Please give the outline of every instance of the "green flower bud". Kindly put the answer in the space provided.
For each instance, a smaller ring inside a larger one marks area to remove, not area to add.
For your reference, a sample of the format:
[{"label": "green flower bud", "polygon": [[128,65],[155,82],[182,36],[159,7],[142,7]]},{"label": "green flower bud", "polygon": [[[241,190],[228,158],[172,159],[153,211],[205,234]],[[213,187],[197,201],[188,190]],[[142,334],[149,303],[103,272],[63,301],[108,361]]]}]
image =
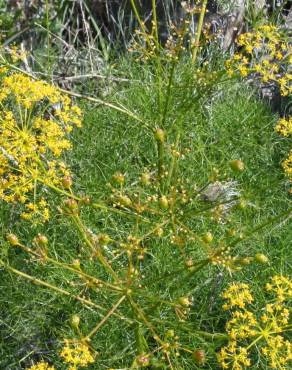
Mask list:
[{"label": "green flower bud", "polygon": [[124,184],[125,180],[125,176],[122,173],[118,172],[117,173],[113,175],[113,179],[116,183],[120,185]]},{"label": "green flower bud", "polygon": [[128,207],[132,205],[132,201],[131,200],[128,196],[124,195],[122,195],[118,197],[118,200],[120,204],[126,207]]},{"label": "green flower bud", "polygon": [[71,318],[71,325],[74,327],[78,328],[80,323],[80,317],[77,315],[73,315]]},{"label": "green flower bud", "polygon": [[175,334],[174,330],[170,329],[171,330],[167,330],[166,335],[168,337],[174,337],[175,335]]},{"label": "green flower bud", "polygon": [[179,304],[183,306],[187,307],[191,305],[191,302],[188,297],[180,297],[178,300]]},{"label": "green flower bud", "polygon": [[64,205],[66,210],[71,212],[75,214],[78,213],[78,206],[77,202],[73,199],[67,199],[64,201]]},{"label": "green flower bud", "polygon": [[238,204],[238,208],[241,209],[245,209],[247,206],[247,202],[243,199],[241,199]]},{"label": "green flower bud", "polygon": [[111,240],[111,238],[106,234],[100,234],[98,237],[98,239],[99,243],[103,245],[107,245]]},{"label": "green flower bud", "polygon": [[9,243],[13,246],[17,246],[19,243],[17,236],[14,234],[11,233],[7,235],[6,238]]},{"label": "green flower bud", "polygon": [[161,208],[166,209],[169,207],[169,202],[166,196],[162,196],[159,200],[159,204]]},{"label": "green flower bud", "polygon": [[237,233],[235,229],[229,229],[228,232],[228,236],[232,237],[236,236]]},{"label": "green flower bud", "polygon": [[38,234],[34,239],[34,241],[37,245],[42,246],[46,246],[48,244],[48,240],[46,236],[41,234]]},{"label": "green flower bud", "polygon": [[70,176],[65,176],[62,180],[62,184],[65,189],[67,189],[71,188],[72,184],[73,184],[72,179]]},{"label": "green flower bud", "polygon": [[244,163],[240,160],[233,160],[229,162],[229,164],[231,168],[234,172],[243,172],[245,168],[245,167]]},{"label": "green flower bud", "polygon": [[207,232],[202,238],[205,243],[211,243],[213,239],[213,236],[211,232]]},{"label": "green flower bud", "polygon": [[162,228],[160,226],[157,230],[156,228],[155,234],[159,237],[161,237],[162,236],[164,232]]},{"label": "green flower bud", "polygon": [[81,200],[82,204],[87,205],[91,204],[91,201],[90,197],[86,196],[84,196]]},{"label": "green flower bud", "polygon": [[261,253],[257,253],[255,256],[255,260],[259,263],[264,264],[268,263],[269,261],[268,257]]},{"label": "green flower bud", "polygon": [[142,174],[141,177],[141,181],[143,185],[149,185],[150,183],[151,175],[148,173],[146,172]]},{"label": "green flower bud", "polygon": [[165,131],[160,128],[157,128],[154,134],[156,140],[162,143],[165,141]]},{"label": "green flower bud", "polygon": [[190,268],[194,266],[194,261],[192,259],[188,259],[185,264],[186,264],[187,267]]},{"label": "green flower bud", "polygon": [[80,269],[80,260],[78,259],[76,259],[72,261],[72,266],[76,269]]},{"label": "green flower bud", "polygon": [[252,258],[250,257],[245,257],[238,259],[238,262],[237,260],[238,264],[239,264],[243,266],[246,266],[250,264],[252,260]]},{"label": "green flower bud", "polygon": [[148,367],[148,366],[150,363],[150,359],[149,355],[142,354],[138,356],[136,360],[139,365],[143,367]]}]

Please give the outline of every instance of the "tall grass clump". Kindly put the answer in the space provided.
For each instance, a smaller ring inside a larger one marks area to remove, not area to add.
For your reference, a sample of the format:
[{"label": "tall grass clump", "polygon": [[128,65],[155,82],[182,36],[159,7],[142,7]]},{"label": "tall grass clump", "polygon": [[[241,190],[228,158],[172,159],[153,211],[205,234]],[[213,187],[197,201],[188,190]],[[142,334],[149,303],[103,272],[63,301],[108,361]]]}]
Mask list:
[{"label": "tall grass clump", "polygon": [[[0,265],[12,279],[22,278],[36,286],[35,295],[42,289],[55,295],[62,305],[72,303],[65,310],[70,316],[51,345],[57,355],[40,354],[25,365],[30,370],[78,369],[83,368],[106,369],[193,369],[199,367],[241,369],[260,364],[261,368],[288,368],[291,357],[291,346],[287,335],[290,330],[288,304],[292,294],[291,281],[277,270],[260,285],[238,281],[237,275],[243,270],[269,266],[270,260],[257,244],[259,236],[269,230],[282,227],[292,214],[292,207],[283,207],[281,212],[266,215],[244,191],[251,179],[246,175],[245,153],[231,156],[217,152],[211,160],[203,149],[204,145],[210,145],[210,157],[214,146],[209,143],[211,133],[206,132],[206,111],[221,89],[227,89],[237,78],[237,71],[245,78],[249,72],[280,83],[282,93],[290,92],[287,82],[290,78],[281,60],[286,58],[287,49],[281,47],[282,52],[269,46],[270,56],[276,63],[267,62],[271,69],[279,68],[280,77],[270,71],[266,62],[253,67],[253,48],[260,49],[269,38],[278,46],[274,27],[262,28],[255,40],[259,45],[254,46],[248,34],[239,40],[250,58],[240,55],[227,62],[228,72],[219,61],[207,61],[204,56],[204,47],[208,40],[204,28],[207,0],[195,6],[183,1],[184,15],[179,25],[173,25],[165,46],[159,40],[156,0],[152,0],[152,23],[147,25],[141,17],[135,1],[130,2],[139,25],[130,48],[131,66],[140,80],[127,87],[127,93],[117,91],[115,103],[91,97],[91,102],[101,104],[123,127],[111,143],[119,146],[125,140],[135,151],[119,153],[120,163],[108,164],[107,168],[118,167],[109,175],[105,173],[103,187],[97,188],[95,169],[87,173],[81,183],[74,171],[74,162],[69,155],[73,140],[85,141],[86,131],[79,136],[74,131],[81,130],[82,110],[71,101],[73,96],[82,98],[82,94],[65,91],[22,72],[5,54],[1,54],[0,127],[0,199],[22,218],[17,228],[7,227],[2,241]],[[227,276],[228,287],[213,298],[217,283],[222,275]],[[199,14],[196,32],[192,32],[193,14]],[[253,291],[263,288],[260,300],[256,299]],[[212,313],[210,307],[214,298],[220,302]],[[196,163],[193,159],[198,152],[202,159]],[[205,142],[200,141],[199,136],[204,131]],[[124,161],[124,153],[130,155],[130,160]],[[255,219],[253,223],[245,224],[247,219]],[[112,144],[108,156],[116,149]],[[283,133],[289,128],[276,128]]]}]

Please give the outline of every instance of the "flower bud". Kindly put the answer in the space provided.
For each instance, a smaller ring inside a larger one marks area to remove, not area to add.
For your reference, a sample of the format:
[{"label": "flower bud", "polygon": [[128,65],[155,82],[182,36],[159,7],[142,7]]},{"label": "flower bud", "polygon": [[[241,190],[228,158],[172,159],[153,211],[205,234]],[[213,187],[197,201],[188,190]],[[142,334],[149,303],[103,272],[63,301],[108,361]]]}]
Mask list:
[{"label": "flower bud", "polygon": [[122,173],[118,172],[113,175],[113,179],[116,183],[120,185],[124,184],[125,180],[125,176]]},{"label": "flower bud", "polygon": [[71,318],[71,325],[74,327],[78,328],[80,323],[80,317],[77,315],[73,315]]},{"label": "flower bud", "polygon": [[259,263],[264,264],[268,263],[269,261],[268,257],[261,253],[257,253],[255,256],[255,260]]},{"label": "flower bud", "polygon": [[78,259],[74,259],[72,262],[72,266],[76,269],[80,269],[80,260]]},{"label": "flower bud", "polygon": [[166,196],[162,196],[159,200],[159,204],[161,208],[166,209],[169,207],[169,202]]},{"label": "flower bud", "polygon": [[19,243],[17,236],[14,234],[11,233],[6,236],[8,242],[13,246],[17,246]]},{"label": "flower bud", "polygon": [[238,208],[241,209],[245,209],[247,206],[247,202],[243,199],[241,199],[238,204]]},{"label": "flower bud", "polygon": [[131,206],[132,202],[130,198],[128,196],[124,195],[120,195],[118,198],[119,203],[124,206],[127,207]]},{"label": "flower bud", "polygon": [[48,240],[46,236],[41,234],[38,234],[34,239],[34,241],[37,245],[42,246],[46,246],[48,244]]},{"label": "flower bud", "polygon": [[81,200],[82,204],[87,205],[89,205],[91,202],[91,198],[87,196],[84,196]]},{"label": "flower bud", "polygon": [[180,297],[178,300],[179,304],[183,306],[186,306],[187,307],[191,305],[191,302],[188,297]]},{"label": "flower bud", "polygon": [[193,351],[193,357],[195,361],[198,365],[204,365],[204,364],[206,360],[206,354],[204,350],[200,349]]},{"label": "flower bud", "polygon": [[62,180],[62,184],[65,189],[67,189],[71,188],[73,181],[72,183],[72,178],[69,176],[65,176]]},{"label": "flower bud", "polygon": [[136,360],[137,360],[137,362],[140,366],[145,367],[149,365],[150,363],[150,359],[148,355],[147,355],[142,354],[138,356]]},{"label": "flower bud", "polygon": [[165,141],[165,131],[160,128],[157,128],[155,131],[154,135],[156,140],[162,143]]},{"label": "flower bud", "polygon": [[141,177],[141,181],[143,185],[149,185],[150,183],[151,175],[148,173],[146,172],[142,174]]},{"label": "flower bud", "polygon": [[229,162],[229,164],[231,168],[234,172],[243,172],[245,168],[245,167],[244,163],[240,160],[233,160]]},{"label": "flower bud", "polygon": [[155,234],[159,237],[161,237],[162,236],[164,232],[162,228],[160,226],[157,230],[156,228]]},{"label": "flower bud", "polygon": [[170,329],[168,331],[167,329],[166,336],[169,337],[174,337],[175,335],[175,334],[174,330]]},{"label": "flower bud", "polygon": [[111,240],[112,239],[108,236],[110,235],[105,234],[101,234],[98,236],[98,240],[101,245],[107,245]]},{"label": "flower bud", "polygon": [[73,199],[66,199],[64,202],[65,209],[69,211],[71,211],[71,212],[76,214],[78,211],[78,206],[77,202]]},{"label": "flower bud", "polygon": [[185,264],[186,264],[187,267],[190,268],[194,266],[194,261],[192,259],[188,259]]},{"label": "flower bud", "polygon": [[207,232],[202,238],[205,243],[211,243],[213,239],[213,236],[211,232]]},{"label": "flower bud", "polygon": [[252,260],[252,258],[250,257],[245,257],[238,259],[238,261],[237,261],[239,265],[246,266],[250,264]]},{"label": "flower bud", "polygon": [[227,233],[228,233],[228,236],[232,237],[236,236],[237,233],[235,229],[229,229]]}]

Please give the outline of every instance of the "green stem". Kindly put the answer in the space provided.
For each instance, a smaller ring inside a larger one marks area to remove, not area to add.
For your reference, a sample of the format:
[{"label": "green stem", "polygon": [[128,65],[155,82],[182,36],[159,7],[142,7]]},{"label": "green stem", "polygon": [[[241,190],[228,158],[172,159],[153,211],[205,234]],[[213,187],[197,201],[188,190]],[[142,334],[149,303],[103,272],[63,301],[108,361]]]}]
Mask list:
[{"label": "green stem", "polygon": [[[168,191],[170,187],[172,182],[172,177],[173,179],[175,172],[176,174],[177,162],[177,158],[175,154],[173,154],[170,166],[169,171],[167,182],[167,189]],[[177,151],[180,141],[181,136],[181,132],[179,127],[176,135],[175,146],[174,150]]]},{"label": "green stem", "polygon": [[194,333],[198,334],[198,335],[206,338],[209,339],[214,340],[212,339],[227,340],[229,339],[229,336],[227,334],[219,333],[209,333],[204,331],[200,331],[194,330]]},{"label": "green stem", "polygon": [[95,247],[88,237],[86,231],[82,222],[79,216],[75,214],[71,216],[76,226],[83,238],[85,242],[89,247],[95,254],[99,261],[114,279],[114,280],[118,282],[119,280],[118,276],[112,268],[108,261],[106,259],[102,254],[100,248],[101,247]]},{"label": "green stem", "polygon": [[263,338],[263,335],[261,335],[258,337],[251,343],[246,347],[246,350],[248,350],[253,346],[260,340]]},{"label": "green stem", "polygon": [[[1,259],[0,260],[0,265],[1,265],[7,270],[25,279],[30,281],[34,284],[48,288],[62,295],[64,295],[80,302],[85,306],[90,306],[99,310],[104,311],[105,311],[105,308],[96,304],[90,300],[77,296],[61,288],[55,286],[42,280],[36,278],[23,272],[12,267],[6,263]],[[120,319],[128,321],[129,323],[133,323],[134,322],[130,319],[123,316],[122,316],[115,312],[114,315]]]},{"label": "green stem", "polygon": [[205,17],[207,4],[208,0],[203,0],[202,8],[201,11],[199,19],[197,31],[195,40],[195,44],[192,53],[192,62],[195,63],[197,56],[199,48],[200,41],[203,25],[204,19]]},{"label": "green stem", "polygon": [[[73,267],[65,263],[60,262],[50,257],[46,256],[45,255],[44,259],[53,265],[61,267],[80,276],[82,278],[91,283],[97,284],[95,285],[99,287],[99,288],[104,286],[109,289],[112,290],[118,291],[122,291],[122,288],[116,286],[87,274],[81,270]],[[17,244],[18,248],[19,247],[28,253],[36,257],[40,258],[43,256],[41,255],[35,251],[21,244]]]},{"label": "green stem", "polygon": [[121,303],[123,302],[126,297],[127,296],[122,296],[118,301],[108,312],[103,318],[89,334],[84,338],[86,341],[90,340],[91,337],[95,335],[102,325],[108,320],[110,316],[112,316]]},{"label": "green stem", "polygon": [[130,0],[135,16],[136,17],[140,27],[141,27],[141,30],[145,33],[148,31],[146,30],[144,22],[141,19],[135,3],[135,0]]},{"label": "green stem", "polygon": [[158,30],[157,14],[156,9],[156,0],[152,0],[152,5],[153,21],[153,25],[155,29],[154,30],[155,39],[156,47],[160,46],[159,45]]},{"label": "green stem", "polygon": [[[107,211],[108,211],[119,214],[124,215],[134,216],[143,219],[143,221],[147,222],[147,220],[140,215],[136,214],[138,213],[133,214],[124,211],[113,207],[110,207],[104,204],[93,202],[95,203],[90,203],[89,206]],[[73,194],[72,192],[68,192],[52,184],[47,182],[40,178],[36,179],[41,183],[56,191],[58,193],[66,196],[77,201],[82,201],[82,198]]]},{"label": "green stem", "polygon": [[158,159],[158,178],[161,186],[162,182],[163,174],[164,171],[163,170],[164,152],[164,144],[161,140],[157,140]]},{"label": "green stem", "polygon": [[1,259],[0,260],[0,265],[1,265],[7,270],[13,273],[30,281],[34,284],[46,287],[57,292],[58,293],[62,294],[81,302],[82,304],[90,306],[98,309],[104,311],[105,309],[91,301],[72,294],[65,290],[61,288],[55,286],[42,280],[36,278],[23,272],[12,267],[6,263]]},{"label": "green stem", "polygon": [[283,217],[288,216],[291,214],[292,214],[292,208],[291,208],[277,216],[269,218],[269,219],[260,225],[256,227],[242,238],[238,238],[234,240],[230,245],[229,243],[229,247],[232,247],[241,242],[250,239],[255,233],[276,222],[282,219]]},{"label": "green stem", "polygon": [[171,90],[174,74],[176,63],[175,59],[174,61],[173,59],[168,82],[168,84],[166,94],[166,99],[163,113],[161,127],[164,127],[166,120],[168,109],[169,104],[170,100]]},{"label": "green stem", "polygon": [[143,311],[134,301],[130,295],[127,295],[127,298],[134,311],[136,311],[138,318],[142,319],[142,320],[148,328],[152,334],[154,339],[161,345],[163,342],[160,338],[156,333],[154,328],[150,322],[147,319]]}]

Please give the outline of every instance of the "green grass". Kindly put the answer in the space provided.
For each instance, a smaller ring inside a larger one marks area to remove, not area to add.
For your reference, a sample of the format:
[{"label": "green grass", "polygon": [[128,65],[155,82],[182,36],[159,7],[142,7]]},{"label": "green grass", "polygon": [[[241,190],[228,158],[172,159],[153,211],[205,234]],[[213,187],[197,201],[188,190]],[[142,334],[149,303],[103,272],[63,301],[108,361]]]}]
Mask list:
[{"label": "green grass", "polygon": [[[184,89],[175,92],[183,104],[191,106],[183,114],[183,146],[189,148],[190,152],[180,164],[180,171],[193,187],[201,187],[206,183],[214,168],[218,168],[221,178],[237,178],[243,197],[248,204],[246,209],[236,211],[232,217],[232,226],[239,233],[246,233],[269,218],[280,214],[291,207],[291,199],[287,194],[287,183],[280,164],[288,149],[288,143],[276,135],[273,130],[277,118],[264,103],[258,100],[254,91],[242,83],[226,84],[218,87],[209,97],[191,105],[191,93],[184,98]],[[24,368],[41,358],[54,362],[57,369],[65,369],[56,355],[60,349],[58,341],[73,332],[69,322],[71,315],[76,313],[80,314],[83,329],[87,332],[101,317],[92,310],[88,310],[80,304],[16,277],[1,269],[0,298],[0,368],[12,370]],[[118,112],[99,106],[83,103],[85,115],[83,128],[75,132],[73,139],[74,151],[66,156],[71,166],[77,192],[86,194],[97,200],[111,193],[108,184],[116,170],[126,173],[129,185],[152,163],[156,156],[155,143],[151,134],[133,120]],[[292,223],[287,221],[280,226],[267,228],[237,246],[240,255],[249,256],[259,252],[265,253],[270,259],[267,265],[252,264],[231,276],[224,269],[210,268],[173,289],[180,281],[175,280],[173,285],[156,282],[153,287],[153,293],[161,291],[167,296],[180,297],[192,290],[193,303],[189,322],[181,323],[182,328],[190,329],[195,322],[202,331],[223,332],[227,315],[221,310],[222,301],[220,294],[230,280],[251,282],[260,306],[265,300],[262,289],[264,282],[273,274],[290,274]],[[67,220],[57,214],[44,226],[35,227],[19,222],[14,210],[3,205],[0,216],[2,233],[13,230],[24,240],[30,241],[39,232],[45,233],[50,240],[50,253],[70,261],[83,251],[83,245]],[[114,317],[104,325],[91,343],[100,354],[91,369],[123,368],[129,365],[135,356],[135,333],[140,329],[147,338],[146,328],[136,328]],[[151,69],[133,70],[132,81],[128,85],[113,86],[110,100],[123,101],[126,106],[155,125],[157,121],[156,100],[156,86],[151,83]],[[71,284],[72,291],[79,292],[78,280],[68,273],[59,274],[58,270],[48,265],[43,266],[27,259],[26,255],[21,251],[8,248],[4,242],[2,254],[9,254],[12,266],[60,286]],[[127,237],[132,227],[132,221],[85,208],[82,214],[88,227],[96,233],[107,232],[111,235]],[[161,240],[153,243],[154,256],[146,259],[144,268],[145,274],[154,278],[165,273],[176,269],[181,256],[175,248],[169,250],[169,244]],[[179,334],[182,342],[194,348],[203,348],[207,351],[208,361],[204,369],[218,369],[213,353],[220,347],[216,341],[212,343],[183,330]],[[230,227],[229,223],[216,224],[207,219],[196,219],[190,214],[189,225],[195,233],[200,235],[209,230],[213,232],[216,242],[223,238]],[[178,107],[173,99],[170,106],[170,113],[165,124],[169,133],[167,141],[174,142],[174,129],[173,120],[177,112],[184,112],[184,106]],[[85,295],[96,300],[109,310],[117,299],[113,294],[106,296],[86,291]],[[247,169],[241,174],[235,177],[228,166],[231,159],[242,159]],[[174,363],[175,370],[197,368],[191,356],[186,356],[185,360]],[[171,330],[174,314],[166,310],[167,324],[156,322],[157,327]],[[182,86],[189,79],[186,65],[177,78]],[[91,272],[98,271],[98,265],[88,260],[86,267]],[[56,207],[61,200],[58,196],[52,195],[52,202]],[[194,259],[200,257],[194,247],[189,253]],[[126,73],[130,67],[126,64],[121,66],[121,73]],[[254,368],[267,369],[263,363]]]}]

